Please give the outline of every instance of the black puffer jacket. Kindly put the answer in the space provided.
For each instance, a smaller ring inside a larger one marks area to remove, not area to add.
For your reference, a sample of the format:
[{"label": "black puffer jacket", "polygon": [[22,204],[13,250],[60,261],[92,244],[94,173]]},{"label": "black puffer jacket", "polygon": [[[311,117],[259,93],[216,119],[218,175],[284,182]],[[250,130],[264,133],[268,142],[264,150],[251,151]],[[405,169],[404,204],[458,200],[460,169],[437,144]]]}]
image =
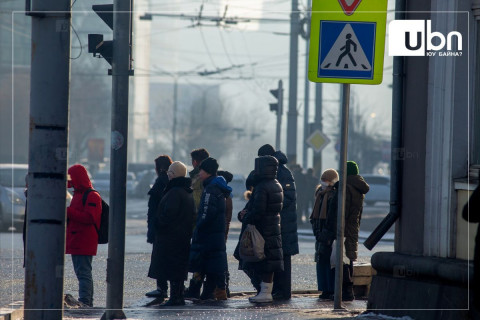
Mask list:
[{"label": "black puffer jacket", "polygon": [[159,204],[155,219],[156,223],[156,231],[154,247],[149,273],[149,277],[156,279],[179,281],[183,281],[187,279],[187,271],[192,231],[191,227],[194,216],[195,209],[191,186],[191,178],[179,177],[169,181],[163,197]]},{"label": "black puffer jacket", "polygon": [[255,163],[256,176],[258,182],[254,190],[250,200],[251,204],[243,220],[243,224],[253,224],[264,238],[265,242],[265,251],[266,259],[260,262],[248,264],[259,273],[269,273],[283,270],[283,263],[282,240],[280,224],[280,211],[282,210],[283,198],[283,191],[281,186],[275,178],[277,169],[278,161],[274,158],[270,156],[256,158]]},{"label": "black puffer jacket", "polygon": [[164,194],[164,191],[169,181],[166,172],[160,172],[154,184],[148,193],[149,197],[148,203],[147,224],[148,227],[147,232],[147,243],[154,243],[155,227],[155,223],[154,218],[156,214],[158,206]]},{"label": "black puffer jacket", "polygon": [[286,155],[280,151],[276,151],[274,157],[278,160],[279,164],[277,175],[277,180],[282,186],[284,195],[283,208],[281,212],[281,228],[283,251],[284,255],[294,255],[299,253],[297,226],[297,198],[295,181],[291,172],[286,166],[288,160]]}]

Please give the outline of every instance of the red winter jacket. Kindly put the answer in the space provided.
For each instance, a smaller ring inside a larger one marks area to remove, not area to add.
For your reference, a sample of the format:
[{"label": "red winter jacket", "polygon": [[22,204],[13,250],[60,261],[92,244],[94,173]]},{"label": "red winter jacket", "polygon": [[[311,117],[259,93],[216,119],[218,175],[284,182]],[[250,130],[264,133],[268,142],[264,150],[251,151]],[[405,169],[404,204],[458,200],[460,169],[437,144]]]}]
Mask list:
[{"label": "red winter jacket", "polygon": [[67,220],[66,254],[94,256],[97,252],[98,236],[95,225],[99,228],[101,219],[101,209],[102,211],[101,198],[97,192],[90,192],[84,207],[82,201],[83,195],[86,190],[93,187],[85,168],[81,165],[74,165],[68,171],[74,190],[73,198],[70,205],[67,209]]}]

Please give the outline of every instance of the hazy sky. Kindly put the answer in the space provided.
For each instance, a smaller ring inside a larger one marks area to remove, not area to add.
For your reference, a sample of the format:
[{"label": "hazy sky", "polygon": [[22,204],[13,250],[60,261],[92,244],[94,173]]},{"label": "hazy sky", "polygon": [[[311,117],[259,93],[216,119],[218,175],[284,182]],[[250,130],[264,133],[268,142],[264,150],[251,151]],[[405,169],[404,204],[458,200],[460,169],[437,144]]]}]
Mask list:
[{"label": "hazy sky", "polygon": [[[277,87],[278,80],[283,79],[284,87],[288,89],[289,42],[290,23],[243,23],[226,28],[218,27],[213,23],[203,22],[201,26],[194,26],[189,19],[159,17],[155,17],[151,26],[151,68],[159,68],[170,72],[215,70],[227,68],[231,70],[207,77],[201,77],[193,73],[180,77],[180,83],[220,83],[223,97],[227,99],[233,117],[252,117],[253,124],[257,129],[260,138],[251,141],[239,142],[239,148],[251,148],[251,154],[263,143],[275,143],[275,115],[269,111],[269,103],[274,101],[268,90]],[[226,5],[228,5],[227,16],[250,17],[267,17],[288,19],[291,6],[291,0],[254,0],[176,1],[162,2],[150,0],[150,9],[145,4],[145,11],[191,15],[197,15],[203,2],[203,15],[223,15]],[[392,58],[385,56],[384,84],[377,86],[352,85],[352,93],[355,103],[352,104],[352,113],[361,112],[369,119],[368,127],[372,134],[390,136],[391,110],[391,75]],[[326,84],[323,91],[324,99],[324,131],[335,140],[332,136],[338,132],[339,96],[339,85]],[[305,56],[306,49],[304,39],[299,40],[299,50],[298,109],[299,114],[298,129],[298,147],[303,139]],[[324,151],[324,167],[336,167],[334,141]],[[310,120],[314,118],[314,87],[311,83],[310,108]],[[151,78],[151,82],[170,82],[172,77],[156,76]],[[286,116],[284,116],[283,126],[282,149],[285,150]],[[288,90],[285,90],[284,106],[288,106]],[[306,1],[300,1],[300,11],[306,7]],[[389,1],[389,8],[393,9],[393,1]],[[299,147],[299,158],[301,162],[301,151]],[[390,12],[389,19],[394,16]]]}]

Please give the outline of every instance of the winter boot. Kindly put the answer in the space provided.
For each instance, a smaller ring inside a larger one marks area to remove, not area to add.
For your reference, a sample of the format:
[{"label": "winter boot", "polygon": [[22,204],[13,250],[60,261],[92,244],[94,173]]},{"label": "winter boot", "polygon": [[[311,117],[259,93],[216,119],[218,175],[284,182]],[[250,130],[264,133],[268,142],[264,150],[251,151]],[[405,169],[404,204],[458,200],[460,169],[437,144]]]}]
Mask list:
[{"label": "winter boot", "polygon": [[183,282],[178,281],[171,281],[170,284],[170,299],[166,302],[163,304],[159,307],[179,306],[185,305],[184,294],[184,287]]},{"label": "winter boot", "polygon": [[216,289],[215,287],[214,294],[215,300],[219,301],[223,300],[227,300],[227,293],[225,289],[220,289],[217,287]]},{"label": "winter boot", "polygon": [[230,293],[229,284],[230,278],[230,274],[228,270],[227,270],[225,274],[226,286],[226,290],[227,298],[230,298],[231,297]]},{"label": "winter boot", "polygon": [[203,300],[211,300],[215,299],[214,293],[215,289],[215,285],[212,280],[207,277],[206,281],[204,281],[203,286],[203,290],[200,296],[200,299]]},{"label": "winter boot", "polygon": [[253,303],[264,303],[273,302],[272,291],[273,287],[273,283],[266,283],[262,281],[260,285],[261,287],[261,291],[255,297],[251,297],[250,296],[249,301]]},{"label": "winter boot", "polygon": [[190,284],[188,288],[185,291],[185,298],[201,299],[200,298],[200,292],[202,285],[203,280],[199,280],[199,282],[195,277],[190,280]]}]

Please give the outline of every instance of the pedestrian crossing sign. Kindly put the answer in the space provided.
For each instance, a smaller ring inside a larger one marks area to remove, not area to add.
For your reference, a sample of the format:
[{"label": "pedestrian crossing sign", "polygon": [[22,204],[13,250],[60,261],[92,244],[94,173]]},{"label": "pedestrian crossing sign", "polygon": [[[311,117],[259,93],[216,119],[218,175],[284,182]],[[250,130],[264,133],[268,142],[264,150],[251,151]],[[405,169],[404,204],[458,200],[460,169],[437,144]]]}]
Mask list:
[{"label": "pedestrian crossing sign", "polygon": [[356,84],[381,84],[383,76],[383,66],[385,39],[386,18],[387,0],[372,0],[354,1],[355,9],[346,11],[343,7],[353,0],[314,0],[313,6],[310,39],[309,68],[309,80],[315,82],[347,83]]}]

